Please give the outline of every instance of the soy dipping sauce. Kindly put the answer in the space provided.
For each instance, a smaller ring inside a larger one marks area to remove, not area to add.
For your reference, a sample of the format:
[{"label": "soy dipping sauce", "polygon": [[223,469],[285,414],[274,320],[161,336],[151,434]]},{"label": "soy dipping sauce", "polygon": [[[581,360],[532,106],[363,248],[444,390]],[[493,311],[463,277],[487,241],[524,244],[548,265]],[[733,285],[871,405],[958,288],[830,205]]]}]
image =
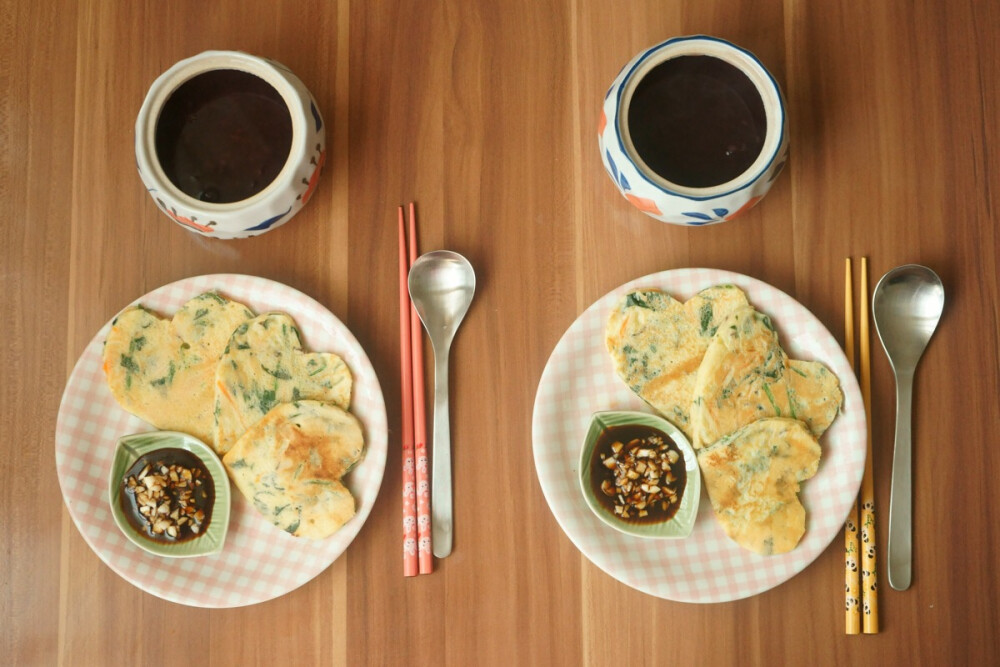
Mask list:
[{"label": "soy dipping sauce", "polygon": [[[129,524],[141,535],[155,542],[166,543],[176,543],[195,539],[206,532],[210,523],[215,495],[212,476],[198,457],[183,448],[164,448],[149,452],[138,458],[124,475],[119,486],[118,501]],[[164,515],[159,515],[153,510],[146,515],[142,513],[141,493],[149,495],[154,492],[148,488],[142,480],[153,476],[162,480],[161,489],[155,492],[158,497],[157,507],[167,501],[170,511]],[[175,526],[177,535],[170,535],[163,531],[157,532],[154,527],[154,522],[158,517]],[[129,484],[130,477],[137,482],[133,486]]]},{"label": "soy dipping sauce", "polygon": [[[620,520],[636,524],[654,524],[670,520],[678,512],[686,485],[686,466],[683,454],[673,439],[661,430],[641,424],[625,424],[607,427],[598,437],[590,461],[590,479],[593,495],[606,510]],[[617,465],[609,467],[606,461],[614,461]],[[636,472],[636,477],[628,476],[630,471]]]}]

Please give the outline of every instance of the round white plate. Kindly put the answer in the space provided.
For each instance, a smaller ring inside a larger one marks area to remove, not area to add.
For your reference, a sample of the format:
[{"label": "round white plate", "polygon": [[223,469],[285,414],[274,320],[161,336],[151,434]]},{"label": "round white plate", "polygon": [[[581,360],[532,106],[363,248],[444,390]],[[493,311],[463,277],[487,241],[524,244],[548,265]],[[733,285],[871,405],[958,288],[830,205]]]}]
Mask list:
[{"label": "round white plate", "polygon": [[[536,469],[545,498],[562,529],[582,553],[598,567],[624,584],[657,597],[686,602],[722,602],[751,596],[783,583],[809,565],[839,533],[859,489],[866,453],[866,422],[858,383],[837,341],[809,311],[786,294],[762,282],[740,274],[710,269],[678,269],[650,275],[624,284],[595,302],[573,323],[555,347],[542,374],[535,401],[532,428],[533,447]],[[752,305],[773,319],[782,345],[791,359],[820,360],[839,377],[844,394],[843,410],[820,441],[824,453],[816,476],[804,483],[800,497],[807,511],[807,531],[798,546],[788,554],[760,556],[730,541],[714,518],[710,501],[703,497],[694,531],[685,540],[651,540],[625,535],[603,524],[587,507],[578,483],[579,453],[593,412],[604,410],[652,410],[617,377],[604,342],[605,323],[614,303],[621,295],[638,288],[658,288],[684,302],[703,288],[727,282],[745,290]]]},{"label": "round white plate", "polygon": [[235,489],[228,537],[221,553],[197,558],[169,559],[153,556],[128,541],[115,525],[108,505],[107,480],[117,439],[126,434],[154,430],[149,424],[124,411],[110,394],[102,369],[102,347],[112,322],[101,328],[82,354],[67,383],[58,414],[55,442],[58,478],[69,513],[88,544],[109,567],[132,584],[163,599],[198,607],[233,607],[259,603],[284,594],[311,580],[338,558],[356,536],[372,509],[383,477],[387,450],[387,426],[385,405],[377,377],[366,354],[349,330],[323,305],[290,287],[259,277],[226,274],[192,277],[163,286],[135,300],[162,316],[171,317],[188,299],[212,289],[249,307],[257,314],[275,310],[289,314],[298,324],[306,351],[334,352],[343,358],[355,377],[350,411],[363,423],[367,449],[363,460],[344,480],[357,501],[357,515],[329,539],[315,541],[292,537],[266,520]]}]

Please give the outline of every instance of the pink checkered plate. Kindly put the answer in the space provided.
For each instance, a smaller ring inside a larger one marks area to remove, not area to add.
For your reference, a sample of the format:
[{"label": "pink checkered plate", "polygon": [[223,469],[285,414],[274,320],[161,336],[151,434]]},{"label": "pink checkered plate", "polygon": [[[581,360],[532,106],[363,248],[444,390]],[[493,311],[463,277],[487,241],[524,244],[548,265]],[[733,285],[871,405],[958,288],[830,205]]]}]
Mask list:
[{"label": "pink checkered plate", "polygon": [[105,324],[83,351],[68,381],[59,410],[55,440],[57,473],[68,511],[87,543],[112,570],[139,588],[161,598],[189,606],[217,608],[250,605],[281,596],[312,580],[344,552],[358,533],[372,509],[382,481],[387,451],[387,426],[385,406],[378,379],[365,352],[348,329],[320,303],[292,288],[261,277],[223,274],[186,278],[159,288],[135,301],[168,318],[189,299],[211,289],[251,307],[258,314],[270,311],[286,312],[297,322],[306,350],[332,352],[342,357],[355,377],[350,411],[362,422],[366,441],[366,455],[344,480],[357,501],[357,515],[329,539],[315,541],[292,537],[263,518],[237,491],[233,492],[232,517],[225,546],[219,554],[189,559],[166,559],[149,554],[127,540],[114,523],[109,507],[107,480],[117,439],[122,435],[153,430],[152,426],[122,410],[108,390],[102,369],[102,347],[112,322]]},{"label": "pink checkered plate", "polygon": [[[644,276],[619,287],[592,304],[569,328],[554,349],[540,379],[534,407],[532,432],[535,466],[545,498],[562,529],[579,550],[600,569],[630,587],[655,596],[676,601],[710,603],[740,599],[766,591],[790,579],[811,563],[839,533],[860,486],[866,452],[866,422],[858,383],[838,342],[812,313],[788,295],[752,277],[714,269],[678,269]],[[715,519],[705,491],[692,535],[682,540],[651,540],[626,535],[603,524],[588,508],[578,485],[579,454],[592,414],[600,410],[652,410],[616,376],[604,340],[605,325],[612,306],[621,295],[638,288],[662,289],[682,302],[706,287],[729,283],[744,289],[752,305],[773,319],[782,345],[791,358],[821,361],[839,377],[845,398],[841,413],[820,440],[824,454],[816,476],[804,483],[800,497],[807,511],[807,530],[798,546],[786,555],[764,556],[745,550],[729,539]]]}]

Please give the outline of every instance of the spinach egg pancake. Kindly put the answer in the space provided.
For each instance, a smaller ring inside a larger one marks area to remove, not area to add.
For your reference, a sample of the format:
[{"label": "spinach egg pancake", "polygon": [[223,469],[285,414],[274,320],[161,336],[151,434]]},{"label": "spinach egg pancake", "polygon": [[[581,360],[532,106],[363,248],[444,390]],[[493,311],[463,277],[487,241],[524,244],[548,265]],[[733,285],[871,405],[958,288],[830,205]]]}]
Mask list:
[{"label": "spinach egg pancake", "polygon": [[791,372],[788,376],[790,383],[790,392],[795,410],[794,417],[804,422],[814,435],[821,436],[832,423],[838,414],[843,401],[843,396],[838,377],[820,362],[812,361],[790,360],[788,368]]},{"label": "spinach egg pancake", "polygon": [[126,308],[114,319],[103,349],[103,366],[110,391],[122,408],[160,429],[182,431],[211,444],[214,430],[213,404],[216,363],[235,328],[255,316],[246,306],[211,292],[194,297],[184,304],[171,320],[163,319],[139,305]]},{"label": "spinach egg pancake", "polygon": [[355,514],[355,500],[340,480],[362,457],[364,442],[361,426],[354,416],[334,404],[306,400],[277,405],[236,441],[223,460],[236,486],[265,518],[292,535],[319,540],[333,534]]},{"label": "spinach egg pancake", "polygon": [[351,400],[352,376],[347,366],[338,355],[330,353],[307,353],[303,351],[299,332],[292,318],[283,313],[265,313],[236,328],[218,363],[215,380],[215,436],[212,441],[219,455],[225,454],[240,437],[276,405],[307,399],[325,401],[347,409]]},{"label": "spinach egg pancake", "polygon": [[616,373],[636,394],[690,437],[690,409],[696,372],[718,326],[734,310],[748,305],[745,293],[734,285],[719,285],[703,290],[683,304],[660,290],[637,290],[624,295],[613,307],[606,326],[606,346],[613,360]]},{"label": "spinach egg pancake", "polygon": [[817,471],[821,455],[820,445],[801,421],[783,418],[769,418],[756,421],[728,435],[698,452],[698,460],[715,515],[728,536],[744,548],[763,555],[787,553],[796,547],[805,531],[806,512],[798,497],[801,482],[814,476]]},{"label": "spinach egg pancake", "polygon": [[691,408],[692,447],[699,449],[757,420],[772,417],[789,417],[806,422],[818,437],[832,421],[840,407],[842,396],[836,376],[817,362],[791,362],[779,344],[777,334],[769,317],[747,306],[734,310],[721,325],[705,353],[695,378]]}]

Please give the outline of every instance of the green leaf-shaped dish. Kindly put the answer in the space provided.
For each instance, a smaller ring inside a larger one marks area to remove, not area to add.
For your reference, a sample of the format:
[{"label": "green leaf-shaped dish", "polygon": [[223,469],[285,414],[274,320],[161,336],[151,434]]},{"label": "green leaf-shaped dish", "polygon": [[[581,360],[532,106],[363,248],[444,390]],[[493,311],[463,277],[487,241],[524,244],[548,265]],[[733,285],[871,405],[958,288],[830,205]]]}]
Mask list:
[{"label": "green leaf-shaped dish", "polygon": [[[212,449],[200,440],[184,433],[169,431],[155,431],[125,436],[119,439],[110,472],[108,490],[109,502],[114,521],[127,539],[145,551],[160,556],[177,558],[203,556],[220,552],[224,544],[230,519],[231,491],[226,471],[221,461]],[[192,453],[200,460],[212,477],[214,488],[214,503],[207,530],[201,535],[185,541],[174,543],[155,542],[137,531],[129,522],[119,502],[119,489],[123,478],[138,458],[150,452],[166,448],[182,449]]]},{"label": "green leaf-shaped dish", "polygon": [[[701,492],[700,472],[695,453],[685,435],[667,420],[648,413],[631,411],[604,411],[593,414],[582,449],[579,464],[579,473],[581,489],[588,506],[601,521],[621,532],[642,538],[666,538],[675,539],[688,537],[692,531],[697,515]],[[657,523],[640,524],[621,519],[604,507],[594,495],[591,482],[591,459],[600,434],[609,427],[637,424],[660,430],[670,437],[678,447],[684,459],[687,480],[677,512],[670,520]]]}]

